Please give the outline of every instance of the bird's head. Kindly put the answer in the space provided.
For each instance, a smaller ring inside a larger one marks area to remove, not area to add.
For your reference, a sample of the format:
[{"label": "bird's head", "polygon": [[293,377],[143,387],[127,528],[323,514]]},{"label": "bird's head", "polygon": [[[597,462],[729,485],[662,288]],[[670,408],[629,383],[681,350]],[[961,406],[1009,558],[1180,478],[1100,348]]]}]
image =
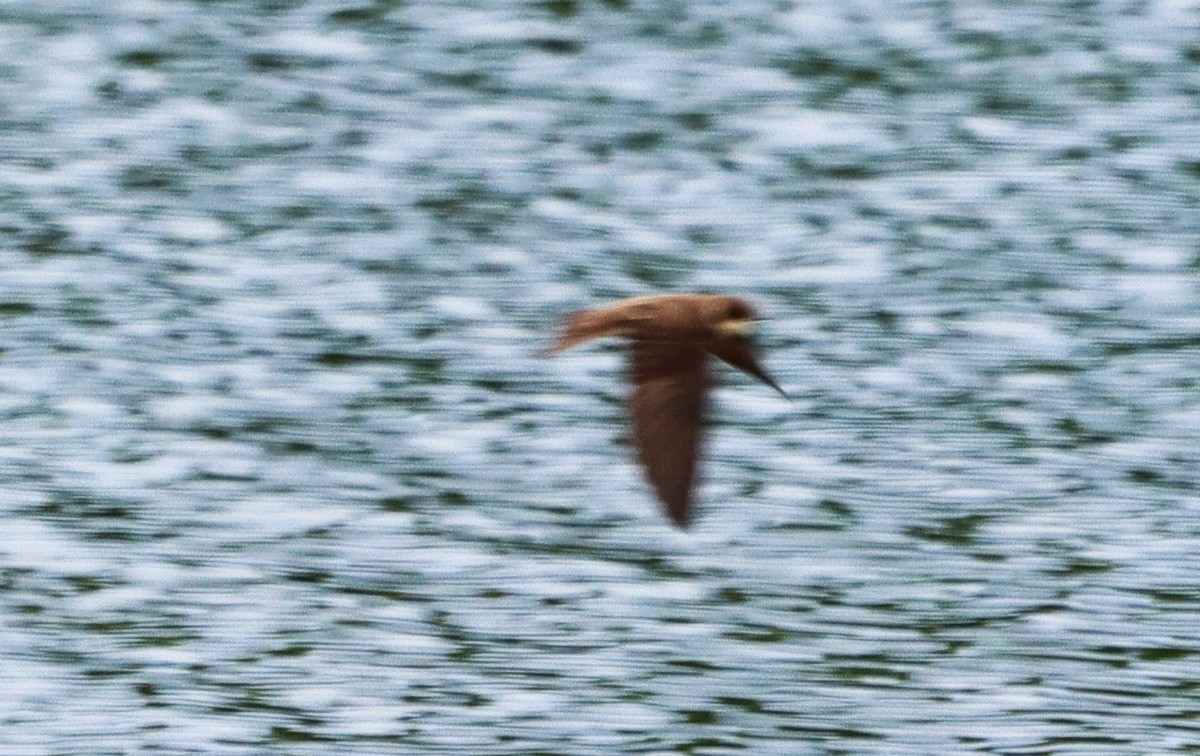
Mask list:
[{"label": "bird's head", "polygon": [[788,396],[769,375],[757,360],[751,337],[758,318],[753,308],[746,301],[733,297],[720,297],[713,305],[713,311],[710,316],[715,337],[714,342],[710,348],[711,353],[728,364],[754,377],[777,391],[784,396]]},{"label": "bird's head", "polygon": [[718,302],[714,302],[713,327],[719,339],[747,339],[752,332],[758,318],[752,307],[746,301],[733,297],[721,297]]}]

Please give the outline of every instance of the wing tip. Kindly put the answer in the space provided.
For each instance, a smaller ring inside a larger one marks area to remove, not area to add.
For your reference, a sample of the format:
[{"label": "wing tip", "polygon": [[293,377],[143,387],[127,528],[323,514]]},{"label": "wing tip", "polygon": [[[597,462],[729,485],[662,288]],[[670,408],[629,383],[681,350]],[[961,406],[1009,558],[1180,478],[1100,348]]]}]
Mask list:
[{"label": "wing tip", "polygon": [[692,516],[692,493],[690,483],[682,496],[670,496],[659,490],[654,491],[659,501],[663,512],[675,527],[681,530],[687,530],[691,524]]},{"label": "wing tip", "polygon": [[667,513],[668,518],[675,527],[681,531],[686,531],[690,529],[691,521],[690,514],[689,512],[685,512],[678,515],[668,510]]}]

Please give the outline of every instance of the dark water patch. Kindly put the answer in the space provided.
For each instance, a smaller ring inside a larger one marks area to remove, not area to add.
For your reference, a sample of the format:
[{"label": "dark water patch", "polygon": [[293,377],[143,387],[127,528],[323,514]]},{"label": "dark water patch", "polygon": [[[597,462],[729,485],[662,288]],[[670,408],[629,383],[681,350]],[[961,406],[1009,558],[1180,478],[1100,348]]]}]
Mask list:
[{"label": "dark water patch", "polygon": [[170,63],[174,57],[170,50],[143,48],[128,50],[119,54],[116,59],[118,64],[150,69],[158,68]]},{"label": "dark water patch", "polygon": [[988,517],[981,515],[969,515],[960,517],[947,518],[941,521],[937,527],[910,526],[907,530],[908,534],[914,537],[955,546],[969,546],[975,543],[976,535],[979,528],[987,522]]}]

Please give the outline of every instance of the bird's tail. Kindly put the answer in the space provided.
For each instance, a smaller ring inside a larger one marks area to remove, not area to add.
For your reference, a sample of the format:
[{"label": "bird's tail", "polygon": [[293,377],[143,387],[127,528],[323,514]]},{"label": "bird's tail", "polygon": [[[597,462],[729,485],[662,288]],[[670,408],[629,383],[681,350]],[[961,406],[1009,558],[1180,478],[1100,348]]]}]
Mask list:
[{"label": "bird's tail", "polygon": [[569,315],[556,341],[550,346],[538,352],[542,356],[548,356],[569,349],[594,338],[613,335],[620,335],[626,331],[624,318],[614,317],[614,313],[604,310],[582,310]]}]

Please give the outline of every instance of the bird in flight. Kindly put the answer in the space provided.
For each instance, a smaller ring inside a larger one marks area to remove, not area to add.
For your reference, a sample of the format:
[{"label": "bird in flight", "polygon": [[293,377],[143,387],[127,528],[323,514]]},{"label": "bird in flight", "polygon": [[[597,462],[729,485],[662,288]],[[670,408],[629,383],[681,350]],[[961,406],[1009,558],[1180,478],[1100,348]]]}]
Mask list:
[{"label": "bird in flight", "polygon": [[627,298],[603,307],[578,311],[569,315],[559,337],[543,354],[556,354],[597,337],[617,336],[629,339],[629,369],[633,389],[629,401],[635,450],[646,476],[667,515],[677,526],[687,527],[692,514],[692,498],[708,385],[708,358],[709,354],[752,376],[788,397],[758,362],[748,335],[757,319],[751,306],[741,299],[729,296],[694,294],[671,294]]}]

